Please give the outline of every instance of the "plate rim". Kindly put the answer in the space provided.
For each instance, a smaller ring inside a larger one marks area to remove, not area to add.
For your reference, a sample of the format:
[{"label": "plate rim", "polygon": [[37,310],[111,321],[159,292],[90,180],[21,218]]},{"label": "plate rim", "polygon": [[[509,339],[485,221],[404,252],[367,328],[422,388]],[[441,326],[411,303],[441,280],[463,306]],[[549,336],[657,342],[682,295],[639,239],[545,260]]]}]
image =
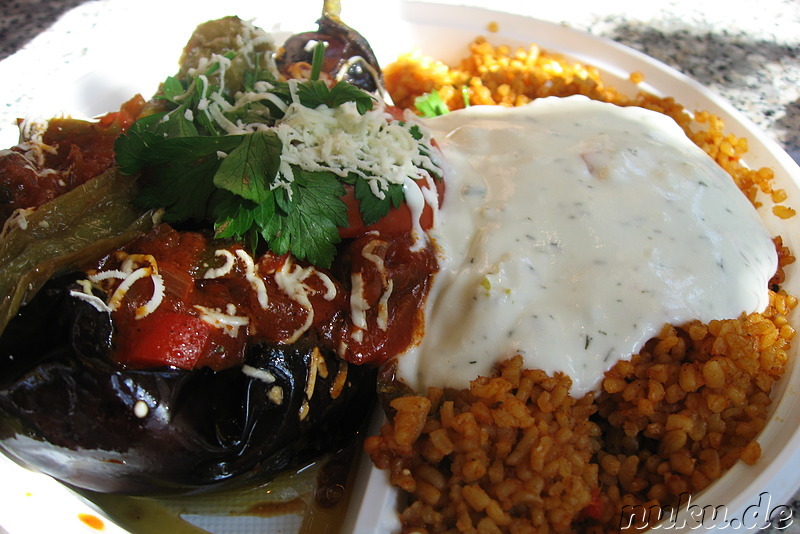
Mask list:
[{"label": "plate rim", "polygon": [[[450,16],[454,11],[471,13],[474,18],[488,16],[498,21],[501,30],[495,34],[487,34],[485,28],[473,35],[484,34],[492,41],[505,35],[504,24],[514,28],[514,24],[534,24],[574,38],[576,42],[602,43],[603,47],[613,50],[619,55],[650,66],[655,72],[664,73],[665,78],[676,80],[714,104],[715,113],[719,112],[726,125],[726,130],[740,136],[754,132],[759,134],[758,139],[764,150],[764,154],[756,154],[754,159],[773,159],[786,173],[787,177],[800,187],[800,167],[776,141],[725,99],[697,81],[672,67],[635,49],[607,37],[591,34],[585,31],[532,16],[493,10],[488,8],[469,5],[442,3],[424,0],[401,0],[401,10],[404,15],[411,11],[421,11],[420,17],[427,16],[429,20],[442,20],[432,15],[440,12]],[[793,451],[788,450],[790,444],[800,444],[800,425],[776,456],[787,461],[800,461],[800,446]],[[781,488],[786,502],[800,488],[800,475],[794,487],[788,486]],[[762,476],[747,487],[751,488],[764,477],[774,481],[775,476],[767,477],[762,471]],[[775,409],[788,402],[785,393],[776,405]],[[587,54],[569,54],[579,60]],[[795,338],[795,356],[800,338]],[[587,63],[596,65],[596,61],[585,59]],[[775,466],[773,471],[780,471],[781,466]],[[597,65],[602,72],[606,72],[605,68]],[[651,79],[647,77],[646,85],[650,84]],[[732,470],[725,475],[730,479]],[[527,42],[539,42],[534,38]],[[364,534],[375,530],[363,530]],[[741,503],[742,508],[750,501]],[[351,530],[357,534],[363,531]],[[796,370],[791,376],[798,375]],[[355,528],[360,528],[356,521]],[[800,276],[800,271],[794,275]],[[362,500],[359,507],[364,505]]]}]

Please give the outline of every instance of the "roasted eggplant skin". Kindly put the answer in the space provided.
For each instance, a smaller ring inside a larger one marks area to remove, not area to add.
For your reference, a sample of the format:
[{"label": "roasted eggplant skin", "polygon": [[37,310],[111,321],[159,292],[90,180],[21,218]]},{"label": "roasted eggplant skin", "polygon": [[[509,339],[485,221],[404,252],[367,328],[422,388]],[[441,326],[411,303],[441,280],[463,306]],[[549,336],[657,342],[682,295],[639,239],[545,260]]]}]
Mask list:
[{"label": "roasted eggplant skin", "polygon": [[110,360],[113,327],[108,313],[99,311],[84,300],[69,296],[77,275],[65,275],[52,280],[18,313],[0,338],[0,448],[16,462],[76,487],[102,492],[134,495],[189,494],[260,482],[289,468],[303,465],[322,454],[346,446],[359,431],[375,399],[375,371],[364,366],[349,366],[310,337],[288,346],[255,345],[247,351],[245,366],[215,372],[209,369],[187,371],[169,368],[144,370],[125,369]]},{"label": "roasted eggplant skin", "polygon": [[312,63],[313,51],[308,47],[309,41],[319,41],[327,44],[321,70],[335,79],[341,79],[365,91],[374,93],[383,91],[383,76],[379,63],[368,41],[359,33],[342,22],[338,17],[325,14],[317,22],[318,27],[317,31],[302,32],[289,37],[276,55],[276,63],[280,71],[288,77],[292,77],[291,66],[298,63]]}]

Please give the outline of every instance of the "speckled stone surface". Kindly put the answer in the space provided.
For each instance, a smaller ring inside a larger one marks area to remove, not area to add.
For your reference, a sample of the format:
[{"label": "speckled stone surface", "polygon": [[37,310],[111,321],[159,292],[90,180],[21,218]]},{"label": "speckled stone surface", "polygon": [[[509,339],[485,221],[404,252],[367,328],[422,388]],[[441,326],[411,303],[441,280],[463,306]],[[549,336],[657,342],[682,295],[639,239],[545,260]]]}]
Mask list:
[{"label": "speckled stone surface", "polygon": [[0,4],[0,61],[23,46],[39,33],[52,25],[55,20],[68,10],[85,2],[85,0],[31,0],[13,1],[3,0]]},{"label": "speckled stone surface", "polygon": [[[518,0],[472,0],[469,4],[536,16],[617,41],[653,57],[693,78],[723,97],[780,144],[795,160],[800,162],[800,0],[729,0],[724,3],[683,0],[668,0],[657,2],[614,0],[597,3],[567,1],[534,7]],[[85,0],[31,0],[15,1],[1,0],[0,5],[0,59],[4,59],[22,47],[64,13]],[[792,524],[774,524],[764,532],[800,534],[800,490],[788,504],[791,510]],[[787,466],[787,469],[800,469],[800,466]]]},{"label": "speckled stone surface", "polygon": [[[741,3],[739,12],[715,16],[699,10],[686,12],[680,2],[664,9],[659,17],[646,22],[614,16],[600,16],[587,30],[597,32],[649,55],[695,79],[726,99],[760,127],[771,134],[796,161],[800,161],[800,2],[794,0]],[[696,2],[705,5],[719,5],[713,2]]]}]

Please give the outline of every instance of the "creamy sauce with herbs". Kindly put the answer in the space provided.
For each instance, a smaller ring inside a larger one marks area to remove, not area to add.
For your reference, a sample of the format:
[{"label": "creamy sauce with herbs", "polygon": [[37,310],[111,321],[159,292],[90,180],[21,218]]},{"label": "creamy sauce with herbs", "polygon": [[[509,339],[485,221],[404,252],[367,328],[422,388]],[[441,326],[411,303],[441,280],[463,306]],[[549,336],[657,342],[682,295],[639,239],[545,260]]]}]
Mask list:
[{"label": "creamy sauce with herbs", "polygon": [[743,312],[762,311],[768,303],[767,285],[778,264],[774,246],[756,211],[727,174],[685,135],[670,117],[639,108],[623,108],[578,97],[542,99],[522,108],[475,107],[434,118],[428,123],[449,162],[447,193],[435,237],[445,257],[427,302],[426,334],[420,344],[399,359],[399,376],[418,391],[430,386],[467,387],[472,378],[491,373],[494,364],[517,353],[524,355],[526,367],[566,373],[573,379],[572,395],[581,395],[599,387],[604,371],[635,353],[667,323],[679,325],[694,319],[705,321],[737,317]]}]

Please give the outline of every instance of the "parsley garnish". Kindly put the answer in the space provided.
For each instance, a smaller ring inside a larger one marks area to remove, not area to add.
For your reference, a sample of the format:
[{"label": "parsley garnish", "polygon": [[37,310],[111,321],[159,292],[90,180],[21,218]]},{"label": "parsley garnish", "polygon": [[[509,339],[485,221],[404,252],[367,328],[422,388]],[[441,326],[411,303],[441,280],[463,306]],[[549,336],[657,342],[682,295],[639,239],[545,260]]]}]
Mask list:
[{"label": "parsley garnish", "polygon": [[[225,75],[220,62],[215,62],[202,74],[182,79],[167,77],[155,99],[160,100],[163,111],[140,119],[115,144],[117,164],[124,174],[142,173],[142,188],[135,202],[144,208],[164,208],[166,222],[208,221],[213,224],[216,237],[238,239],[254,249],[262,242],[279,255],[288,252],[319,266],[330,267],[340,239],[338,228],[348,225],[347,207],[341,199],[345,192],[343,183],[353,186],[365,224],[374,223],[404,201],[403,184],[384,182],[377,196],[371,187],[380,177],[370,175],[362,169],[343,176],[328,170],[308,170],[282,160],[284,145],[275,129],[292,103],[311,109],[336,108],[350,102],[361,116],[373,109],[375,101],[371,95],[346,82],[339,82],[330,87],[313,75],[309,81],[288,83],[277,80],[270,72],[257,66],[243,72],[241,87],[221,89],[214,83]],[[315,50],[315,65],[320,65],[324,47],[320,42]],[[409,126],[408,130],[417,142],[422,137],[417,126]],[[430,148],[420,141],[419,155],[430,156]],[[425,169],[438,178],[438,168]],[[237,101],[244,92],[248,98]]]},{"label": "parsley garnish", "polygon": [[415,99],[415,107],[419,110],[423,117],[430,118],[443,115],[449,112],[449,109],[446,104],[442,99],[438,91],[434,89],[432,92],[420,96]]}]

